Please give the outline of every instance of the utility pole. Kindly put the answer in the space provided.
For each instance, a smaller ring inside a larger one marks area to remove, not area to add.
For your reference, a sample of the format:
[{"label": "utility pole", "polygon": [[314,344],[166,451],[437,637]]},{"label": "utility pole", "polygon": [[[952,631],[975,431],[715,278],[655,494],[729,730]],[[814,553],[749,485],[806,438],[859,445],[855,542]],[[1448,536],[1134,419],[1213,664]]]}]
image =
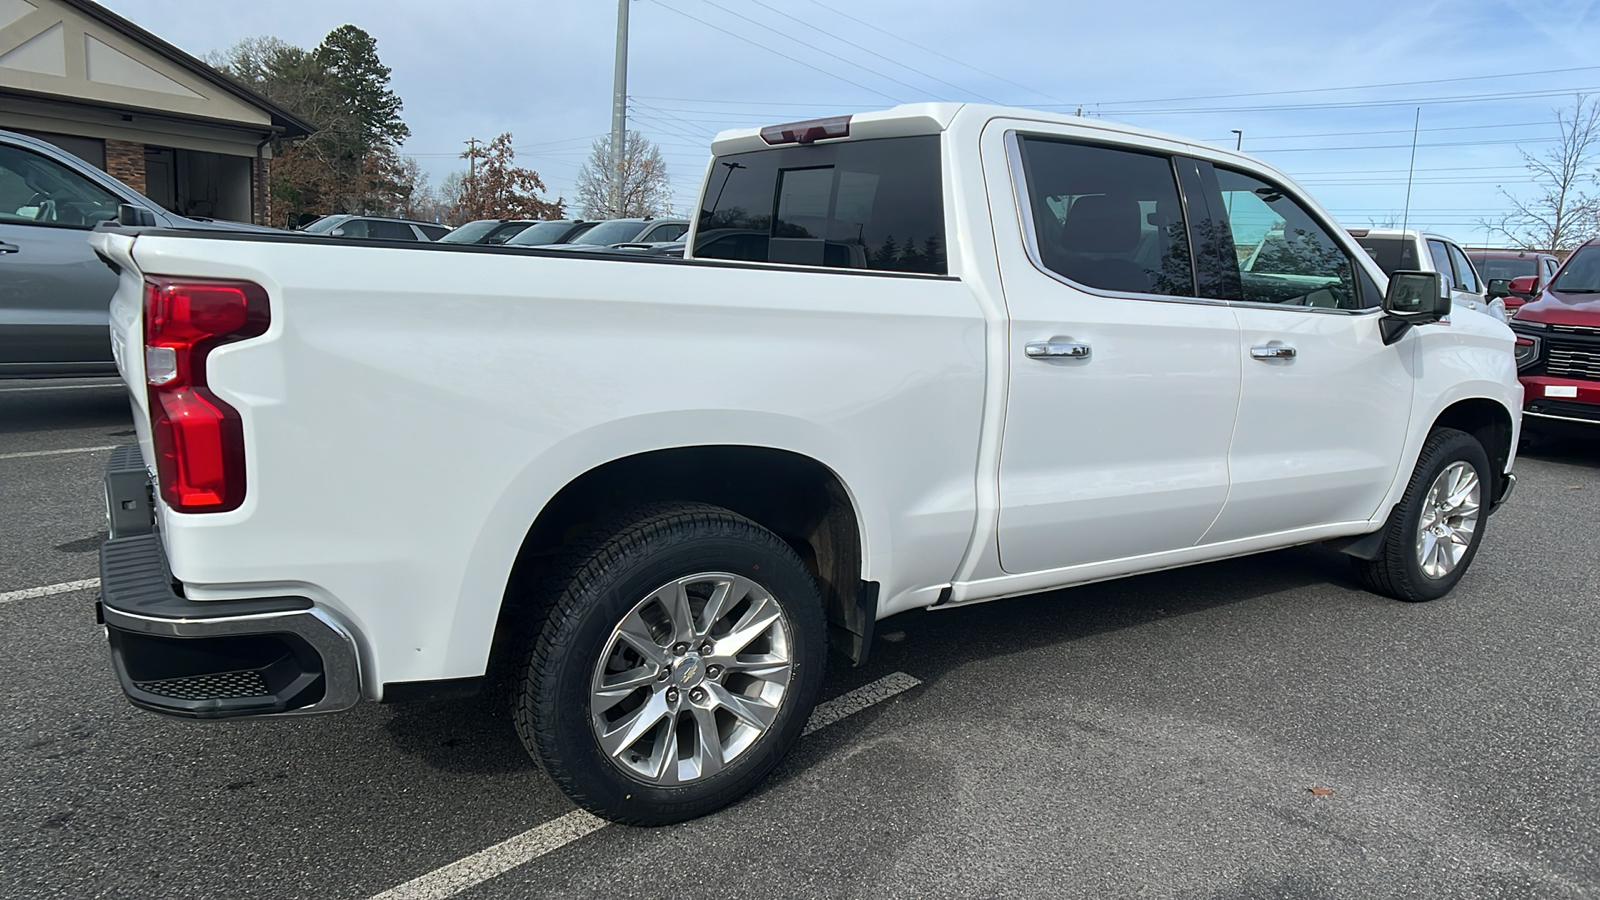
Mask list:
[{"label": "utility pole", "polygon": [[619,0],[615,61],[613,111],[610,150],[612,173],[613,214],[619,218],[623,213],[624,180],[623,163],[626,157],[626,122],[629,0]]},{"label": "utility pole", "polygon": [[470,148],[467,156],[469,160],[469,174],[466,193],[468,200],[469,211],[474,217],[477,213],[475,204],[476,200],[475,183],[475,173],[476,151],[479,141],[475,137],[463,142]]}]

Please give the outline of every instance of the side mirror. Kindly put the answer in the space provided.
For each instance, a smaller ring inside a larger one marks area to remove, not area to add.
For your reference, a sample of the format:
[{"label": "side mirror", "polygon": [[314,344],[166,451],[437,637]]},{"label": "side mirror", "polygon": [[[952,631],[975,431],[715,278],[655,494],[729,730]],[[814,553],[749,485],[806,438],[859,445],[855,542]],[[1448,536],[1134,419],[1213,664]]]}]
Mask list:
[{"label": "side mirror", "polygon": [[1396,271],[1390,277],[1382,308],[1386,314],[1380,323],[1384,344],[1389,345],[1395,343],[1412,327],[1440,321],[1451,312],[1451,300],[1447,284],[1438,272]]},{"label": "side mirror", "polygon": [[1508,294],[1514,294],[1524,296],[1531,296],[1537,291],[1538,276],[1522,276],[1510,280],[1507,287]]},{"label": "side mirror", "polygon": [[329,235],[335,237],[341,237],[345,235],[345,230],[341,227],[337,227],[329,231]]},{"label": "side mirror", "polygon": [[138,205],[125,203],[119,205],[117,223],[122,226],[129,227],[155,227],[157,223],[154,213],[148,209]]},{"label": "side mirror", "polygon": [[1511,279],[1489,279],[1487,283],[1487,295],[1488,299],[1502,298],[1507,297],[1511,293],[1510,288]]}]

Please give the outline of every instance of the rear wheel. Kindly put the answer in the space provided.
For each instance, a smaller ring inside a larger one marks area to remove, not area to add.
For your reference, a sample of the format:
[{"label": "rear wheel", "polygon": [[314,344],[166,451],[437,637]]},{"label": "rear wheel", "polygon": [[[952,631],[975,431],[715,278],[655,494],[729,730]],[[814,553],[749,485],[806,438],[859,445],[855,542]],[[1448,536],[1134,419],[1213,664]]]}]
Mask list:
[{"label": "rear wheel", "polygon": [[768,774],[798,736],[816,700],[826,655],[821,596],[795,551],[768,530],[727,510],[698,504],[671,504],[637,510],[573,549],[560,567],[561,592],[525,661],[514,712],[518,731],[528,749],[575,802],[604,817],[627,824],[660,825],[700,816],[736,800]]},{"label": "rear wheel", "polygon": [[1367,589],[1401,600],[1415,602],[1433,600],[1449,592],[1463,576],[1473,560],[1481,539],[1490,492],[1491,476],[1487,453],[1472,435],[1442,427],[1429,435],[1403,498],[1392,511],[1385,528],[1385,538],[1381,555],[1375,560],[1355,560],[1357,572]]}]

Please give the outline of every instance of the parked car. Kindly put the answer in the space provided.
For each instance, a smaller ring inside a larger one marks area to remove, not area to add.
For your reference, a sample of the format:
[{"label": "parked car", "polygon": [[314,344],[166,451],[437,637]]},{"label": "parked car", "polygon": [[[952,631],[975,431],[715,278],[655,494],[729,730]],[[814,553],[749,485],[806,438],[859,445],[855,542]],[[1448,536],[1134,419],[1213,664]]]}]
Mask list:
[{"label": "parked car", "polygon": [[568,243],[595,227],[600,222],[572,219],[543,221],[527,227],[505,242],[509,246],[527,247],[532,246],[542,247],[551,245]]},{"label": "parked car", "polygon": [[625,243],[612,245],[594,244],[571,244],[557,245],[548,249],[559,249],[565,252],[574,253],[605,254],[617,253],[636,256],[683,257],[686,251],[686,243],[682,240],[672,241],[641,243]]},{"label": "parked car", "polygon": [[[1543,289],[1560,266],[1560,261],[1553,255],[1536,251],[1482,249],[1468,251],[1467,255],[1485,281],[1488,297],[1501,297],[1508,311],[1514,311]],[[1514,279],[1533,276],[1533,290],[1526,294],[1511,293],[1510,286]]]},{"label": "parked car", "polygon": [[0,377],[85,376],[116,374],[109,333],[109,306],[118,278],[95,255],[86,238],[94,225],[117,221],[121,205],[135,207],[150,223],[172,228],[273,230],[244,224],[201,222],[172,214],[88,162],[45,141],[8,131],[0,131]]},{"label": "parked car", "polygon": [[627,243],[648,243],[680,241],[690,227],[686,219],[658,219],[650,217],[606,220],[565,242],[564,250],[585,247],[611,247]]},{"label": "parked car", "polygon": [[507,659],[519,736],[576,804],[622,823],[675,823],[727,805],[761,781],[802,733],[821,687],[827,646],[864,661],[878,620],[909,610],[952,607],[1319,541],[1334,542],[1370,590],[1409,602],[1442,598],[1468,572],[1492,513],[1510,493],[1522,403],[1509,328],[1486,315],[1457,314],[1439,272],[1384,271],[1309,196],[1273,167],[1241,154],[1098,119],[967,104],[916,104],[862,115],[722,133],[684,260],[437,245],[428,252],[290,237],[217,240],[108,229],[94,243],[123,273],[113,316],[140,440],[114,455],[107,476],[113,535],[101,549],[102,607],[117,679],[137,706],[201,719],[336,711],[358,703],[461,696]]},{"label": "parked car", "polygon": [[1442,235],[1414,230],[1362,228],[1349,230],[1363,249],[1375,259],[1387,275],[1404,268],[1438,272],[1448,285],[1455,305],[1487,314],[1504,323],[1508,318],[1507,306],[1501,298],[1489,296],[1486,286],[1464,250],[1453,240]]},{"label": "parked car", "polygon": [[1580,246],[1541,289],[1538,275],[1525,275],[1512,280],[1510,291],[1533,297],[1516,311],[1510,324],[1517,337],[1516,355],[1525,396],[1524,414],[1529,431],[1576,426],[1585,430],[1600,429],[1600,238]]},{"label": "parked car", "polygon": [[414,241],[438,241],[451,231],[447,226],[397,218],[338,214],[325,216],[300,229],[306,233],[355,239]]},{"label": "parked car", "polygon": [[466,223],[450,231],[438,240],[443,242],[454,243],[493,245],[505,243],[517,234],[531,225],[536,224],[536,220],[483,219]]}]

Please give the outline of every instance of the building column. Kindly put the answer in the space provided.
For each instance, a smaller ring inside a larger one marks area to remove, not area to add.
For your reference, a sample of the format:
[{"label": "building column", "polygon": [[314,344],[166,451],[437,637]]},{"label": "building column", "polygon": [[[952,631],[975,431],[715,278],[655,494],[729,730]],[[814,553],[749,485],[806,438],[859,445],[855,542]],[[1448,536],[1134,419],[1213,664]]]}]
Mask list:
[{"label": "building column", "polygon": [[106,172],[141,194],[146,193],[145,144],[109,139],[105,139]]}]

